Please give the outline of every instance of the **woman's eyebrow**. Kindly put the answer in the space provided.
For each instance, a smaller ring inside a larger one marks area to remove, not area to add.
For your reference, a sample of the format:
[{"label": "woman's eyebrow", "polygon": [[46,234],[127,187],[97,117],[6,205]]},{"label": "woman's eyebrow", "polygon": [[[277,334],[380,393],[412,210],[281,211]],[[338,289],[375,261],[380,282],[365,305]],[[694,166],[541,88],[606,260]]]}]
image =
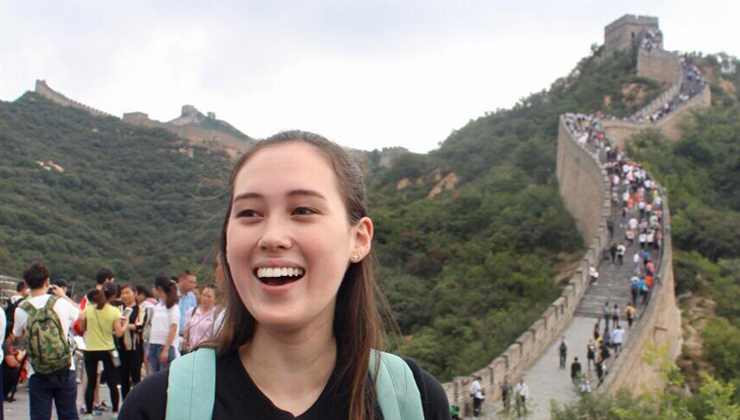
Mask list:
[{"label": "woman's eyebrow", "polygon": [[298,189],[290,191],[287,195],[288,197],[299,196],[310,196],[326,200],[326,198],[320,193],[318,191],[305,189]]},{"label": "woman's eyebrow", "polygon": [[260,199],[265,197],[261,194],[253,192],[243,192],[245,193],[241,193],[236,196],[235,196],[233,201],[235,202],[239,200],[256,198]]},{"label": "woman's eyebrow", "polygon": [[[292,190],[286,194],[288,197],[301,196],[309,196],[319,198],[325,200],[327,199],[320,193],[318,191],[306,189],[296,189]],[[246,192],[238,194],[234,199],[234,202],[241,200],[248,199],[263,199],[264,195],[254,192]]]}]

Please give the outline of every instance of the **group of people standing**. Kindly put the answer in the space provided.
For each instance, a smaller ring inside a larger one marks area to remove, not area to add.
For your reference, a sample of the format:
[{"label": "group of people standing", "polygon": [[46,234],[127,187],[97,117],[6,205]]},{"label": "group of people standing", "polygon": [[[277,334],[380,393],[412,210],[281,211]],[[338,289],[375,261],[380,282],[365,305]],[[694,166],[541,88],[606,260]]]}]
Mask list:
[{"label": "group of people standing", "polygon": [[[517,417],[521,417],[527,413],[527,402],[529,398],[529,388],[524,380],[524,376],[520,377],[516,385],[511,385],[510,375],[505,375],[503,380],[499,384],[503,406],[503,411],[508,414],[511,410],[511,399],[513,395],[515,402],[515,410]],[[478,417],[482,415],[482,405],[485,398],[485,389],[482,385],[482,377],[478,375],[474,377],[470,387],[470,394],[473,400],[473,413],[474,417]]]},{"label": "group of people standing", "polygon": [[[84,295],[79,302],[74,301],[65,281],[51,283],[49,269],[39,262],[30,265],[23,273],[23,282],[19,283],[16,294],[10,298],[5,311],[0,311],[0,321],[7,321],[2,372],[5,401],[11,401],[20,380],[28,377],[30,419],[50,419],[54,402],[59,419],[78,419],[76,403],[78,372],[84,389],[84,407],[79,411],[85,416],[99,415],[109,409],[115,417],[121,402],[143,377],[166,369],[174,359],[211,339],[217,328],[220,311],[216,303],[216,287],[207,285],[197,289],[195,273],[184,271],[177,277],[157,277],[150,288],[143,285],[116,285],[114,271],[104,268],[97,273],[94,288]],[[98,390],[101,383],[106,383],[110,393],[110,405],[101,400]]]}]

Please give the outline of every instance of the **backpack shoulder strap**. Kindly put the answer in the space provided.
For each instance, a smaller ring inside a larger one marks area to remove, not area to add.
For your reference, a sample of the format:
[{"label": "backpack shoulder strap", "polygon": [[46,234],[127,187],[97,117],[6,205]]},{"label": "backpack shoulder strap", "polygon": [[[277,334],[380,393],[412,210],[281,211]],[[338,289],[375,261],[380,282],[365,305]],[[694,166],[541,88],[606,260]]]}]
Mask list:
[{"label": "backpack shoulder strap", "polygon": [[215,401],[216,373],[216,355],[214,349],[202,348],[193,352],[174,360],[169,369],[166,410],[166,420],[211,420]]},{"label": "backpack shoulder strap", "polygon": [[[166,420],[211,420],[215,400],[216,366],[215,349],[203,348],[177,359],[170,365],[166,410]],[[376,396],[385,420],[424,420],[420,394],[411,370],[403,359],[391,354],[372,350],[370,358],[370,373],[376,381]],[[374,366],[378,366],[377,372]]]},{"label": "backpack shoulder strap", "polygon": [[411,370],[403,359],[395,355],[371,349],[369,370],[376,384],[375,388],[378,404],[385,420],[424,420],[421,396]]},{"label": "backpack shoulder strap", "polygon": [[58,297],[53,295],[51,296],[50,296],[45,305],[44,309],[53,309],[54,304],[55,304],[58,299]]},{"label": "backpack shoulder strap", "polygon": [[17,307],[22,309],[30,316],[36,309],[28,300],[24,300],[20,302],[19,302]]}]

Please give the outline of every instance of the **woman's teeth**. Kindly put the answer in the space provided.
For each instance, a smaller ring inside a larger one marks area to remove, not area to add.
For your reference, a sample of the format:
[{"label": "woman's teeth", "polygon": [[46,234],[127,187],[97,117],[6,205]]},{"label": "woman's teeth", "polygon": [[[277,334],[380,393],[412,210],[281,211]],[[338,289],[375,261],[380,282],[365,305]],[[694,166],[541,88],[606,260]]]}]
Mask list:
[{"label": "woman's teeth", "polygon": [[286,277],[290,276],[295,277],[299,277],[303,275],[305,271],[301,268],[283,267],[274,267],[270,268],[261,268],[257,269],[257,276],[260,278],[267,278]]}]

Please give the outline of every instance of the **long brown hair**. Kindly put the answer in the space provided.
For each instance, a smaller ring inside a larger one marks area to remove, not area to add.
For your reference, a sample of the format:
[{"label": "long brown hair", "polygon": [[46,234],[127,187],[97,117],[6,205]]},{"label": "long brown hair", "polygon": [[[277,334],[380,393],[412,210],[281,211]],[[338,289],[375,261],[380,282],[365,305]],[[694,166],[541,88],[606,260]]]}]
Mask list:
[{"label": "long brown hair", "polygon": [[[333,331],[338,343],[339,358],[343,363],[339,375],[350,383],[350,420],[365,420],[373,418],[375,396],[368,387],[369,357],[371,349],[381,349],[385,340],[382,322],[375,300],[377,295],[382,310],[388,314],[386,302],[377,288],[373,273],[374,257],[372,252],[359,262],[351,263],[345,273],[337,295],[333,327]],[[253,338],[256,322],[243,303],[236,290],[226,254],[227,236],[234,195],[234,183],[237,175],[246,162],[262,149],[293,143],[303,143],[311,145],[327,157],[337,178],[339,190],[345,206],[350,224],[355,225],[368,214],[365,187],[362,173],[358,165],[343,148],[321,136],[303,131],[285,131],[261,141],[243,155],[236,164],[230,178],[230,199],[221,234],[219,258],[225,284],[223,289],[226,312],[224,323],[216,338],[216,348],[219,355],[235,351]]]}]

